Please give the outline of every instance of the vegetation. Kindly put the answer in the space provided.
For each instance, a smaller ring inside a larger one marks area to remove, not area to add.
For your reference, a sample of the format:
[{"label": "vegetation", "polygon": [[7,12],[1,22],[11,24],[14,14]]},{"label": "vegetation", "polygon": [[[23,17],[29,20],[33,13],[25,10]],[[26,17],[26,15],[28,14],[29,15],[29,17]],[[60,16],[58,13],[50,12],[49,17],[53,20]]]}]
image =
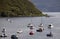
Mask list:
[{"label": "vegetation", "polygon": [[42,12],[35,8],[35,7],[30,1],[26,0],[0,0],[0,17],[11,17],[24,16],[43,16]]}]

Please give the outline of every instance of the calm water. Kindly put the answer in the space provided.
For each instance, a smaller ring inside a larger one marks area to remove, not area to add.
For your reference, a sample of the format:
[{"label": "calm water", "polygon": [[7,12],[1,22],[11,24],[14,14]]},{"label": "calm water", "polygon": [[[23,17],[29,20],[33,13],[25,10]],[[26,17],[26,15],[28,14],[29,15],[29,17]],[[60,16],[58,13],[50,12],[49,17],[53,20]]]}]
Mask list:
[{"label": "calm water", "polygon": [[[38,26],[41,22],[41,17],[22,17],[14,18],[16,17],[12,18],[8,18],[11,19],[13,22],[12,23],[8,21],[7,22],[7,18],[0,18],[0,31],[1,33],[1,28],[4,27],[6,27],[6,34],[9,36],[6,38],[0,38],[1,39],[12,39],[10,38],[12,34],[14,34],[18,35],[18,39],[60,39],[60,13],[48,13],[49,15],[53,15],[53,17],[48,17],[50,18],[46,17],[42,17],[42,23],[45,25],[43,27],[46,29],[42,32],[36,32],[36,29],[38,29]],[[47,37],[46,34],[50,32],[49,31],[47,28],[48,25],[52,23],[54,26],[52,29],[53,37]],[[30,36],[29,33],[30,29],[29,31],[29,28],[27,28],[28,23],[30,23],[34,24],[34,31],[33,29],[34,35]],[[18,34],[16,32],[21,29],[23,32],[24,33]],[[31,21],[32,19],[32,23]]]}]

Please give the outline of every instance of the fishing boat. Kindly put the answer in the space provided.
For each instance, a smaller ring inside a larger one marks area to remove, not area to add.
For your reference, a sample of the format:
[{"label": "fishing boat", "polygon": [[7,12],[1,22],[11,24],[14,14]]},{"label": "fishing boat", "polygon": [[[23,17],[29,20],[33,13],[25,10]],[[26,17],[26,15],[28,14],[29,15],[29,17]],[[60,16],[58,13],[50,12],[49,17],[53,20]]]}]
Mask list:
[{"label": "fishing boat", "polygon": [[33,28],[33,24],[29,24],[29,26],[30,30],[29,35],[34,35]]},{"label": "fishing boat", "polygon": [[27,27],[30,27],[28,28],[33,29],[34,24],[33,26],[33,24],[29,23]]},{"label": "fishing boat", "polygon": [[11,35],[11,39],[17,39],[19,38],[15,35]]},{"label": "fishing boat", "polygon": [[31,31],[30,30],[29,35],[34,35],[34,33],[35,32]]},{"label": "fishing boat", "polygon": [[37,30],[35,31],[39,32],[43,32],[43,30],[44,30],[42,21],[43,21],[41,16],[41,22]]},{"label": "fishing boat", "polygon": [[53,28],[53,24],[49,24],[51,25],[48,25],[48,29],[49,29]]},{"label": "fishing boat", "polygon": [[50,33],[45,36],[49,37],[53,37],[53,35],[51,31]]},{"label": "fishing boat", "polygon": [[40,24],[39,29],[35,30],[38,32],[42,32],[44,30],[43,25],[44,24]]},{"label": "fishing boat", "polygon": [[48,24],[48,28],[50,31],[50,33],[45,36],[49,37],[53,37],[52,30],[50,30],[54,27],[53,26],[51,23],[49,26]]},{"label": "fishing boat", "polygon": [[17,33],[21,34],[23,31],[22,30],[18,30]]},{"label": "fishing boat", "polygon": [[11,23],[13,23],[13,21],[12,20],[8,18],[7,21]]},{"label": "fishing boat", "polygon": [[0,37],[7,37],[6,32],[5,34],[6,30],[4,26],[3,28],[2,32],[2,36],[1,34]]}]

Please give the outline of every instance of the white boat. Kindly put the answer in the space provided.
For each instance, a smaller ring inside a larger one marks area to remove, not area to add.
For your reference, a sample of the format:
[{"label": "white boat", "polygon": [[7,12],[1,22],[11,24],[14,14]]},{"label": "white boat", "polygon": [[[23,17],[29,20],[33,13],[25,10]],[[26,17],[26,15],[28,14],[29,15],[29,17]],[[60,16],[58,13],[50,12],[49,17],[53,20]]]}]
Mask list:
[{"label": "white boat", "polygon": [[53,37],[52,30],[51,30],[53,27],[53,25],[51,23],[49,26],[48,24],[48,28],[49,30],[50,28],[50,33],[45,36],[49,37]]},{"label": "white boat", "polygon": [[22,30],[18,30],[17,33],[21,34],[23,31]]},{"label": "white boat", "polygon": [[8,19],[6,20],[10,21],[12,20]]},{"label": "white boat", "polygon": [[39,32],[42,32],[44,30],[42,22],[39,26],[39,28],[35,31]]},{"label": "white boat", "polygon": [[43,26],[42,22],[39,26],[39,27],[43,27]]},{"label": "white boat", "polygon": [[8,22],[12,23],[13,21],[11,19],[7,19],[8,21]]},{"label": "white boat", "polygon": [[3,27],[2,34],[1,33],[0,37],[7,37],[6,32],[5,34],[6,30],[5,27]]},{"label": "white boat", "polygon": [[27,27],[34,26],[32,23],[29,23]]},{"label": "white boat", "polygon": [[33,29],[34,27],[32,26],[35,26],[31,23],[29,23],[27,27],[30,27],[28,28]]},{"label": "white boat", "polygon": [[53,24],[49,24],[51,25],[48,25],[48,29],[49,29],[53,28]]}]

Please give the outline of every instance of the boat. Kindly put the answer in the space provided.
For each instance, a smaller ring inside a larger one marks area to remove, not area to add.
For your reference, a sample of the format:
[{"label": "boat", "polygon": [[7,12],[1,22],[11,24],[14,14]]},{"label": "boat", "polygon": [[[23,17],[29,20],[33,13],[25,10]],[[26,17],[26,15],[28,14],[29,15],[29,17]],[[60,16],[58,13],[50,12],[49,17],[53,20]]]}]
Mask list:
[{"label": "boat", "polygon": [[34,35],[33,31],[31,31],[30,30],[29,35]]},{"label": "boat", "polygon": [[15,35],[11,35],[11,39],[17,39],[19,38]]},{"label": "boat", "polygon": [[45,36],[49,37],[53,37],[52,30],[50,30],[54,27],[53,26],[51,23],[49,26],[48,24],[48,28],[50,31],[50,33]]},{"label": "boat", "polygon": [[[35,28],[33,26],[35,25],[32,24],[32,17],[31,20],[29,21],[31,21],[28,25],[27,27],[29,27],[31,29]],[[30,15],[31,17],[33,13],[31,13]]]},{"label": "boat", "polygon": [[10,19],[7,19],[8,22],[12,23],[14,22]]},{"label": "boat", "polygon": [[4,37],[4,38],[8,36],[6,34],[2,34],[1,36],[0,34],[0,37]]},{"label": "boat", "polygon": [[5,34],[6,30],[4,26],[3,28],[2,32],[2,36],[1,34],[0,37],[7,37],[6,32]]},{"label": "boat", "polygon": [[42,22],[39,26],[39,27],[43,27],[43,26]]},{"label": "boat", "polygon": [[24,31],[20,30],[18,31],[16,32],[20,34]]},{"label": "boat", "polygon": [[53,28],[53,24],[49,24],[51,25],[48,25],[48,29],[49,29]]},{"label": "boat", "polygon": [[6,19],[9,21],[11,21],[11,19]]},{"label": "boat", "polygon": [[44,29],[42,28],[40,28],[35,31],[39,32],[43,32]]},{"label": "boat", "polygon": [[43,21],[41,16],[41,22],[38,29],[35,31],[39,32],[43,32],[43,30],[44,30],[42,21]]},{"label": "boat", "polygon": [[35,30],[38,32],[43,32],[44,28],[43,29],[43,24],[40,24],[39,29]]},{"label": "boat", "polygon": [[53,35],[51,31],[50,33],[45,36],[49,37],[53,37]]},{"label": "boat", "polygon": [[30,27],[28,28],[33,29],[33,26],[35,26],[31,23],[29,23],[27,27]]},{"label": "boat", "polygon": [[4,37],[4,38],[8,36],[6,35],[0,35],[0,37]]}]

